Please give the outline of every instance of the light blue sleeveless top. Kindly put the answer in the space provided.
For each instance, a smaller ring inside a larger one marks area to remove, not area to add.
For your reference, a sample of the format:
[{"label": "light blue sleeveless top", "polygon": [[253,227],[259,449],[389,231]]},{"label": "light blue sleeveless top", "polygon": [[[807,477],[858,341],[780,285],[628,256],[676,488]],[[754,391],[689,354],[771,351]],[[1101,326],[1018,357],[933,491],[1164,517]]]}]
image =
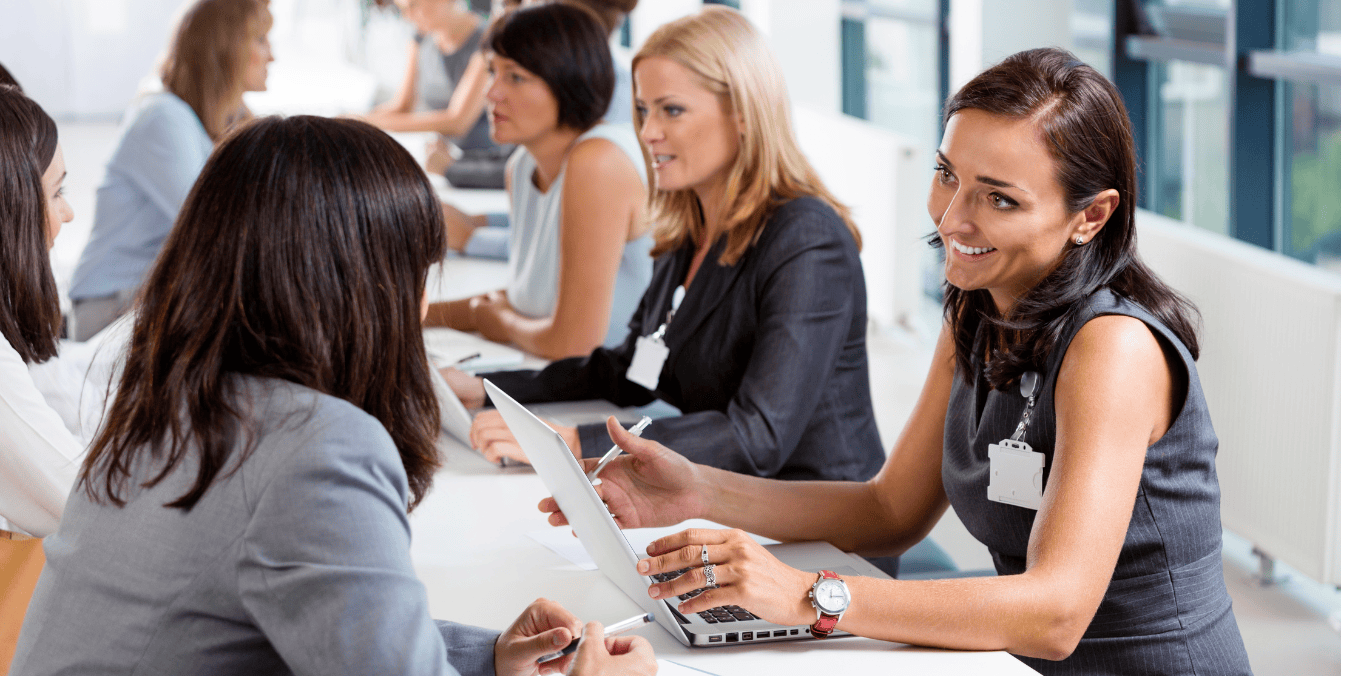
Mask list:
[{"label": "light blue sleeveless top", "polygon": [[[507,288],[508,299],[514,309],[524,315],[538,318],[552,315],[558,301],[560,273],[560,220],[563,177],[567,170],[567,160],[551,185],[543,192],[536,188],[532,179],[536,166],[535,158],[520,146],[508,161],[508,172],[511,177],[509,255],[511,278]],[[610,315],[604,346],[615,347],[626,338],[628,323],[651,279],[653,240],[648,233],[625,244],[610,304]],[[618,146],[633,163],[640,178],[646,182],[643,157],[632,126],[602,123],[582,134],[575,143],[594,138],[602,138]]]}]

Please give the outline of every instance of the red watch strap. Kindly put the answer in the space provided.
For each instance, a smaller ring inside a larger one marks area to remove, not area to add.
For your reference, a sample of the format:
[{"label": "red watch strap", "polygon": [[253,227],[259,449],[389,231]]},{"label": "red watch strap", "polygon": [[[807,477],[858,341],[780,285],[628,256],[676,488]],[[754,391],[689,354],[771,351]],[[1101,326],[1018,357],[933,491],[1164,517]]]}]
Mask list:
[{"label": "red watch strap", "polygon": [[[822,613],[817,620],[810,628],[810,633],[814,638],[823,639],[827,638],[833,631],[839,620],[839,615],[833,615]],[[835,579],[840,580],[840,576],[833,571],[827,570],[820,570],[819,575],[823,578]]]},{"label": "red watch strap", "polygon": [[827,638],[833,631],[839,619],[839,616],[822,614],[817,621],[810,628],[810,633],[814,638],[823,639]]}]

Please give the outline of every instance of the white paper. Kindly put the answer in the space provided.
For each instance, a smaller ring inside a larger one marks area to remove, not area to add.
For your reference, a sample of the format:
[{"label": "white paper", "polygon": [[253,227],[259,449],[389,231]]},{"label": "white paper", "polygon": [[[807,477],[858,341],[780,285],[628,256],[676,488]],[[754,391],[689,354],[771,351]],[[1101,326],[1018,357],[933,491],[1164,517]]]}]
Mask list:
[{"label": "white paper", "polygon": [[658,668],[657,673],[663,676],[719,676],[711,672],[697,669],[664,659],[657,659]]},{"label": "white paper", "polygon": [[[563,526],[528,532],[528,536],[584,570],[597,570],[597,565],[578,539],[573,534],[570,526]],[[670,527],[621,530],[638,556],[643,557],[649,544],[658,538],[691,528],[714,529],[723,529],[727,527],[710,521],[701,519],[692,519]],[[777,541],[752,534],[752,539],[763,546],[778,544]]]},{"label": "white paper", "polygon": [[[465,372],[488,371],[516,366],[524,361],[524,354],[516,349],[494,343],[473,335],[442,327],[431,327],[423,329],[425,349],[428,356],[439,368],[454,366]],[[462,362],[461,360],[477,353],[478,357]]]}]

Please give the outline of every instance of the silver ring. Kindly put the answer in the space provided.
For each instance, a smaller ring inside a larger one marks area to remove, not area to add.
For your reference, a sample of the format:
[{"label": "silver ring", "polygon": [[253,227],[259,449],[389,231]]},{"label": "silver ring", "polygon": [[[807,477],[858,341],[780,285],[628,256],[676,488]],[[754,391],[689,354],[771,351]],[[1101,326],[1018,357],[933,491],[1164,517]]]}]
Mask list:
[{"label": "silver ring", "polygon": [[702,544],[701,551],[701,559],[703,564],[707,566],[711,563],[710,562],[707,546]]},{"label": "silver ring", "polygon": [[714,573],[715,566],[712,564],[707,564],[703,566],[703,571],[705,578],[707,588],[713,588],[717,586]]}]

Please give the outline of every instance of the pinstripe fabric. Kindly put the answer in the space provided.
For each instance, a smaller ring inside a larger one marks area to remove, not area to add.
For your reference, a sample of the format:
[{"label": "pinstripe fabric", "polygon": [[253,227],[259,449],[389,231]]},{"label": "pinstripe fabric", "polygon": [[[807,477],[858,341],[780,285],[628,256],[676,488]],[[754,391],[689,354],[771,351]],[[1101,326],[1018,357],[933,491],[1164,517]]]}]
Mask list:
[{"label": "pinstripe fabric", "polygon": [[[1019,658],[1043,674],[1250,674],[1250,667],[1222,577],[1219,493],[1214,461],[1218,445],[1194,363],[1185,347],[1162,323],[1138,306],[1103,289],[1094,295],[1090,309],[1078,319],[1071,336],[1093,317],[1108,314],[1133,316],[1147,324],[1157,335],[1166,337],[1189,372],[1188,392],[1179,417],[1162,438],[1148,448],[1137,499],[1120,556],[1105,597],[1077,649],[1068,659],[1060,662]],[[956,513],[972,534],[990,549],[998,574],[1022,573],[1035,511],[987,500],[988,471],[987,446],[1012,435],[1025,404],[1017,391],[980,391],[955,374],[945,428],[944,487]],[[1070,337],[1053,352],[1043,372],[1046,382],[1035,406],[1026,440],[1036,451],[1047,454],[1044,483],[1055,459],[1055,384]]]}]

